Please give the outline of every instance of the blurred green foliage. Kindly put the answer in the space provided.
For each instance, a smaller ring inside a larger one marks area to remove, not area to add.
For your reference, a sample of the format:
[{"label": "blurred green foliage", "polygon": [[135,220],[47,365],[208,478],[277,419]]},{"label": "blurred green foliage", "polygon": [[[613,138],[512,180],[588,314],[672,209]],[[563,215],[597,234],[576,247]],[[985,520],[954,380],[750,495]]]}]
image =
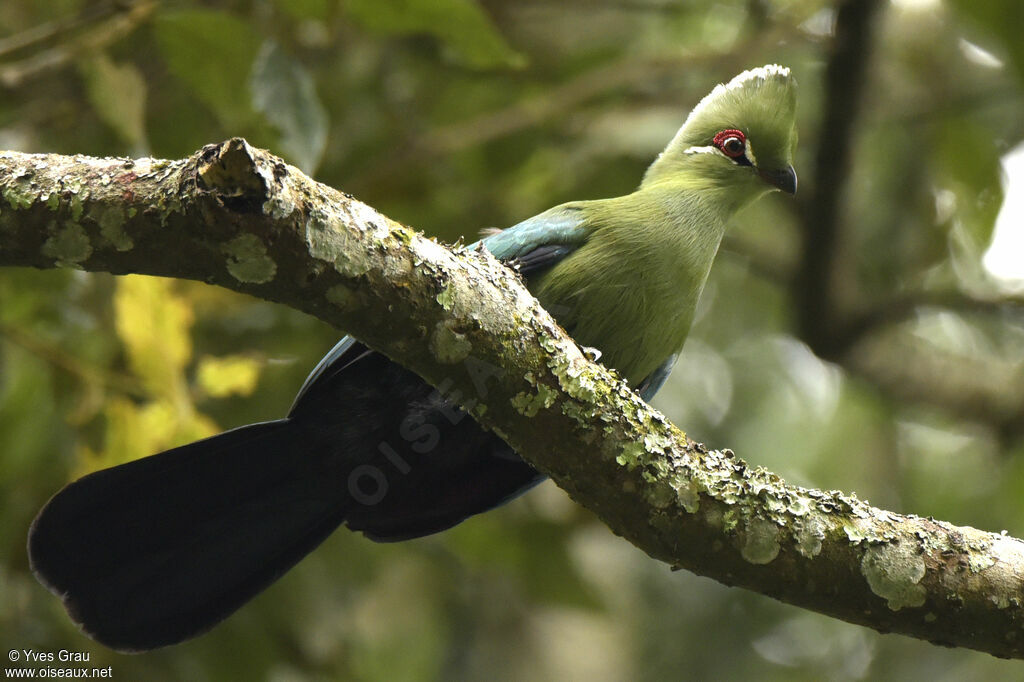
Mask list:
[{"label": "blurred green foliage", "polygon": [[[627,193],[703,93],[742,69],[774,61],[793,67],[800,82],[800,201],[774,196],[739,217],[716,265],[684,356],[656,404],[695,437],[767,466],[794,483],[853,491],[884,507],[1024,535],[1024,323],[1021,300],[980,265],[1003,197],[999,159],[1024,139],[1024,59],[1020,0],[903,0],[882,6],[866,51],[867,85],[855,123],[849,183],[843,187],[815,187],[814,159],[837,140],[819,125],[836,11],[824,0],[527,0],[327,0],[124,2],[8,0],[0,5],[0,149],[179,158],[210,142],[239,134],[403,222],[446,240],[473,239],[481,227],[509,225],[561,201]],[[1021,665],[857,628],[684,573],[673,573],[620,540],[551,485],[436,537],[385,547],[341,531],[279,583],[207,636],[170,649],[126,658],[84,639],[28,570],[23,544],[29,522],[48,496],[73,476],[234,426],[283,414],[304,375],[341,333],[297,312],[191,282],[8,269],[0,272],[0,636],[12,648],[89,651],[96,666],[112,665],[116,678],[155,680],[743,679],[782,680],[1024,679]],[[877,322],[843,352],[824,361],[797,335],[791,279],[802,258],[801,206],[823,190],[840,193],[839,244],[831,277],[837,310]],[[892,302],[920,299],[903,313]]]}]

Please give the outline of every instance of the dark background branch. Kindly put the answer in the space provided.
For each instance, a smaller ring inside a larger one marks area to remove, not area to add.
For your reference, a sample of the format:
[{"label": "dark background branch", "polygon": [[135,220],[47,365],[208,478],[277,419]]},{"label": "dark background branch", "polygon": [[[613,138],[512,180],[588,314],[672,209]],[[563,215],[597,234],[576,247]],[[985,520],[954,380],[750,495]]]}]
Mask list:
[{"label": "dark background branch", "polygon": [[874,24],[881,4],[878,0],[848,0],[840,3],[836,11],[834,37],[824,76],[824,103],[817,134],[819,140],[806,199],[801,202],[800,218],[802,253],[799,269],[793,281],[793,296],[799,334],[817,354],[826,359],[835,359],[843,352],[833,331],[843,321],[844,307],[837,285],[837,270],[844,226],[843,203],[862,100],[862,93],[869,71]]}]

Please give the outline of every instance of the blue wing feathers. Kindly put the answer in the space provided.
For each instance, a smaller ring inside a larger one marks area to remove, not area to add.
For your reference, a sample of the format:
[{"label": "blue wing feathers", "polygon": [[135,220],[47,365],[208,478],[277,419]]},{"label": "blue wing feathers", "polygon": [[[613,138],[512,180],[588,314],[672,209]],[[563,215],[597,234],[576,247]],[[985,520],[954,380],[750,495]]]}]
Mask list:
[{"label": "blue wing feathers", "polygon": [[647,377],[643,381],[636,389],[642,398],[646,401],[650,401],[664,384],[671,372],[678,357],[678,353],[672,355],[653,372]]},{"label": "blue wing feathers", "polygon": [[504,262],[524,257],[532,251],[545,246],[557,245],[566,247],[565,256],[585,241],[587,234],[584,217],[580,208],[571,204],[553,208],[485,238],[481,241],[495,257]]},{"label": "blue wing feathers", "polygon": [[[586,234],[580,209],[572,205],[565,205],[551,209],[508,228],[496,232],[477,243],[483,243],[496,258],[503,261],[514,261],[524,275],[555,264],[574,250],[585,238]],[[292,411],[324,374],[336,374],[368,350],[351,336],[344,336],[316,365],[301,387],[293,403]]]},{"label": "blue wing feathers", "polygon": [[[341,371],[349,364],[363,354],[370,351],[353,337],[345,336],[319,361],[300,388],[293,402],[289,415],[293,413],[296,407],[321,377],[326,378]],[[346,354],[352,357],[345,358]]]}]

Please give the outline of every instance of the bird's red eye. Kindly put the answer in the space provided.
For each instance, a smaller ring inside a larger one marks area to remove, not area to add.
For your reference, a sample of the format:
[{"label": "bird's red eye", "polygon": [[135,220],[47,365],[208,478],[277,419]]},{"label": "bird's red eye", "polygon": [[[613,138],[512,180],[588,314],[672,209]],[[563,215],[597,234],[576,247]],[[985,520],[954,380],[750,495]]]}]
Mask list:
[{"label": "bird's red eye", "polygon": [[713,144],[725,154],[731,158],[738,158],[744,156],[746,151],[745,136],[743,132],[733,129],[728,129],[718,132],[713,139]]}]

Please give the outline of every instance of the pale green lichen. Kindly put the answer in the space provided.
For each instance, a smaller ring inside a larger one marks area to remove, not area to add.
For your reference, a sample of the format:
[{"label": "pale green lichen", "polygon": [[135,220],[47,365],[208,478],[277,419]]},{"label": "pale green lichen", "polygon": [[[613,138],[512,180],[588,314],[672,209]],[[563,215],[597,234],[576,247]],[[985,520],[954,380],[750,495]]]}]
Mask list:
[{"label": "pale green lichen", "polygon": [[[429,257],[416,263],[414,258],[406,256],[406,247],[413,242],[414,232],[395,223],[365,204],[352,200],[342,205],[342,210],[347,216],[333,216],[321,211],[312,212],[306,224],[306,239],[310,255],[331,262],[339,273],[347,277],[359,277],[378,265],[386,277],[393,279],[399,278],[412,272],[416,264],[432,261]],[[439,250],[447,252],[445,248],[429,240],[422,240],[420,247],[422,251],[432,242]],[[384,251],[387,255],[383,257],[374,254]]]},{"label": "pale green lichen", "polygon": [[[967,543],[967,564],[973,573],[978,573],[995,565],[1001,551],[1007,549],[1012,546],[998,540],[990,542],[987,537],[973,539]],[[1019,563],[1021,556],[1011,557],[1007,560],[1007,565],[1015,565]]]},{"label": "pale green lichen", "polygon": [[269,256],[265,245],[258,237],[252,234],[243,234],[236,237],[222,246],[222,250],[228,257],[226,263],[227,268],[231,275],[240,282],[262,284],[273,280],[276,274],[276,264]]},{"label": "pale green lichen", "polygon": [[810,513],[811,503],[809,499],[802,495],[798,494],[794,494],[787,497],[788,504],[785,507],[785,512],[797,517],[801,517]]},{"label": "pale green lichen", "polygon": [[996,559],[991,555],[978,551],[973,551],[968,554],[967,561],[971,572],[976,573],[980,572],[996,564]]},{"label": "pale green lichen", "polygon": [[687,512],[692,514],[697,512],[700,506],[699,491],[695,483],[691,480],[680,473],[675,473],[670,479],[670,484],[676,492],[677,501]]},{"label": "pale green lichen", "polygon": [[542,348],[549,353],[555,353],[558,347],[557,339],[542,331],[538,333],[538,342],[541,347]]},{"label": "pale green lichen", "polygon": [[331,263],[337,272],[351,279],[364,274],[372,268],[372,260],[357,243],[358,239],[349,234],[345,228],[335,228],[325,212],[318,210],[312,211],[305,225],[306,242],[311,256]]},{"label": "pale green lichen", "polygon": [[73,222],[66,222],[63,227],[59,228],[52,222],[49,229],[52,235],[44,242],[41,250],[44,255],[52,259],[61,266],[74,266],[89,258],[92,253],[93,249],[88,236],[82,226]]},{"label": "pale green lichen", "polygon": [[514,409],[521,414],[527,417],[534,417],[541,409],[545,409],[551,407],[555,403],[558,393],[546,385],[540,384],[536,386],[536,393],[526,392],[521,392],[512,398],[511,403]]},{"label": "pale green lichen", "polygon": [[623,447],[620,453],[616,458],[616,462],[620,465],[625,467],[631,471],[640,466],[641,458],[645,451],[642,443],[638,442],[630,442]]},{"label": "pale green lichen", "polygon": [[338,307],[344,309],[351,308],[356,301],[356,294],[349,288],[343,284],[336,284],[328,289],[325,293],[325,297],[329,302]]},{"label": "pale green lichen", "polygon": [[562,413],[575,422],[581,424],[586,423],[591,413],[588,407],[574,401],[564,401],[561,406]]},{"label": "pale green lichen", "polygon": [[825,538],[825,524],[818,516],[812,516],[805,519],[798,519],[794,521],[794,538],[797,550],[800,554],[808,558],[813,558],[821,552],[822,542]]},{"label": "pale green lichen", "polygon": [[[664,455],[673,446],[674,442],[673,438],[668,434],[660,432],[655,429],[643,429],[647,432],[644,437],[644,445],[647,452],[656,455]],[[640,419],[641,423],[646,422],[646,419]],[[658,459],[657,462],[664,462],[664,459]]]},{"label": "pale green lichen", "polygon": [[296,204],[290,192],[283,190],[275,192],[271,192],[269,197],[264,203],[262,207],[264,214],[274,219],[278,220],[286,218],[296,210]]},{"label": "pale green lichen", "polygon": [[70,205],[71,215],[72,221],[79,222],[84,211],[84,205],[79,187],[77,186],[71,188],[72,195]]},{"label": "pale green lichen", "polygon": [[430,348],[436,360],[443,364],[454,364],[462,361],[467,357],[472,349],[472,345],[465,335],[455,331],[443,321],[436,325],[430,340]]},{"label": "pale green lichen", "polygon": [[567,394],[576,399],[588,403],[596,402],[602,391],[601,380],[597,375],[597,371],[592,366],[578,358],[574,358],[563,371],[557,373],[560,385]]},{"label": "pale green lichen", "polygon": [[[1002,535],[992,535],[987,551],[994,560],[993,564],[1001,564],[1005,566],[1018,566],[1024,563],[1024,542],[1010,536],[1004,530]],[[1019,595],[1010,596],[1011,605],[1017,608],[1021,607],[1021,599]]]},{"label": "pale green lichen", "polygon": [[117,251],[127,251],[133,248],[133,241],[123,229],[126,219],[124,210],[115,205],[97,207],[90,214],[100,227],[100,232],[104,239],[114,246]]},{"label": "pale green lichen", "polygon": [[925,574],[926,568],[923,557],[915,543],[905,541],[885,543],[868,547],[865,552],[861,562],[861,572],[865,577],[873,593],[886,600],[890,610],[897,611],[905,607],[920,607],[926,602],[927,590],[919,583]]},{"label": "pale green lichen", "polygon": [[647,488],[646,499],[651,506],[656,509],[665,509],[672,505],[677,499],[676,491],[667,483],[662,481],[656,481]]},{"label": "pale green lichen", "polygon": [[732,460],[721,451],[712,450],[705,455],[705,467],[694,470],[695,481],[701,491],[705,492],[710,496],[728,505],[734,505],[745,500],[747,488],[749,482],[744,479],[737,468],[731,464]]},{"label": "pale green lichen", "polygon": [[557,379],[561,388],[575,400],[563,402],[563,413],[584,427],[596,419],[608,422],[613,420],[603,412],[602,405],[607,402],[615,385],[599,372],[587,371],[579,374],[575,374],[553,367],[553,372]]},{"label": "pale green lichen", "polygon": [[161,226],[167,226],[169,218],[176,213],[184,213],[180,199],[174,196],[160,198],[155,205],[159,211],[158,215]]},{"label": "pale green lichen", "polygon": [[739,526],[740,520],[740,514],[735,507],[729,507],[722,515],[722,530],[726,533],[732,533]]},{"label": "pale green lichen", "polygon": [[449,282],[436,297],[436,301],[440,304],[445,311],[450,311],[454,308],[455,292],[454,286]]},{"label": "pale green lichen", "polygon": [[704,517],[704,523],[710,528],[720,531],[724,526],[724,520],[722,511],[718,507],[710,506],[705,508],[703,515]]},{"label": "pale green lichen", "polygon": [[875,538],[874,531],[871,523],[861,518],[855,518],[848,522],[844,522],[843,528],[849,540],[856,544],[873,541],[882,541]]},{"label": "pale green lichen", "polygon": [[38,198],[28,183],[16,181],[3,187],[2,194],[3,198],[10,206],[16,210],[23,210],[31,207]]},{"label": "pale green lichen", "polygon": [[780,550],[779,535],[779,527],[774,523],[764,519],[754,518],[749,521],[746,526],[743,543],[740,551],[743,558],[751,563],[762,565],[770,563],[778,556]]},{"label": "pale green lichen", "polygon": [[398,251],[389,254],[389,257],[385,258],[383,264],[383,274],[388,280],[395,281],[410,274],[413,270],[412,260],[406,256],[403,252]]}]

